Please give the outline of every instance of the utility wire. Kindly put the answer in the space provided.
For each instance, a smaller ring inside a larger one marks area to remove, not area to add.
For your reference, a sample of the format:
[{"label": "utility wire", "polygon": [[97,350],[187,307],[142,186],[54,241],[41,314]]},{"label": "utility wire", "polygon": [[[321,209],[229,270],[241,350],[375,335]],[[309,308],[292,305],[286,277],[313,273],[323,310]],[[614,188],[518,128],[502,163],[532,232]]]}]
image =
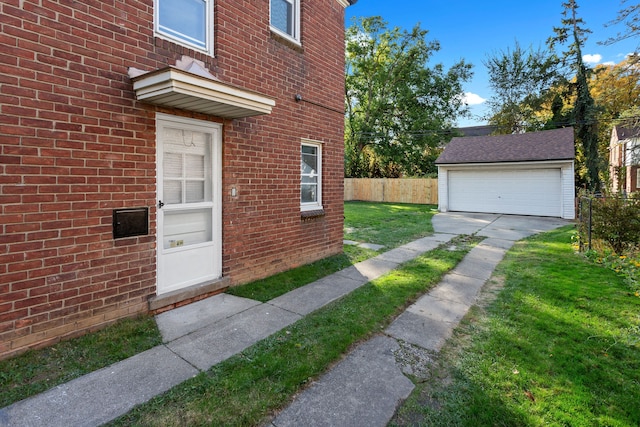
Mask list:
[{"label": "utility wire", "polygon": [[[602,118],[594,120],[577,122],[575,121],[551,122],[544,122],[547,124],[556,126],[556,128],[574,126],[580,124],[590,125],[591,124],[601,124],[610,123],[622,120],[626,120],[631,121],[636,120],[640,120],[640,115],[635,116],[625,117],[624,119],[614,118]],[[451,130],[443,129],[428,129],[402,132],[402,135],[415,137],[426,136],[449,136],[456,133],[456,130],[465,128],[452,128]],[[375,139],[388,136],[387,134],[372,132],[357,132],[354,134],[367,139]],[[488,126],[496,126],[494,125],[485,125]]]}]

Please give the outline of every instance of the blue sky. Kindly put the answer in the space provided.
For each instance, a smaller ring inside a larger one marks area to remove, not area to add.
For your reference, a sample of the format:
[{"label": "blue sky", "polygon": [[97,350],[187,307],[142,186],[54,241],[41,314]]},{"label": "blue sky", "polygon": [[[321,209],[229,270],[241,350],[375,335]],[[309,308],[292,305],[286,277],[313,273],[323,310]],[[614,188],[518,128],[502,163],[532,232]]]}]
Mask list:
[{"label": "blue sky", "polygon": [[[467,126],[485,123],[476,116],[484,113],[483,103],[477,103],[491,96],[486,69],[482,62],[489,56],[514,47],[516,39],[523,48],[545,46],[545,42],[553,33],[553,27],[561,25],[562,0],[537,0],[533,1],[509,0],[359,0],[356,4],[346,8],[346,25],[350,26],[353,17],[380,16],[392,27],[396,26],[410,30],[417,22],[428,31],[427,39],[440,41],[441,49],[431,60],[430,64],[442,63],[447,67],[461,59],[473,64],[474,77],[465,85],[474,118],[458,120],[458,125]],[[633,52],[640,42],[636,39],[627,40],[608,47],[597,44],[623,29],[619,27],[605,27],[604,24],[614,19],[621,8],[620,0],[578,0],[578,14],[585,22],[585,26],[592,31],[583,49],[584,59],[592,66],[598,63],[618,63],[629,53]]]}]

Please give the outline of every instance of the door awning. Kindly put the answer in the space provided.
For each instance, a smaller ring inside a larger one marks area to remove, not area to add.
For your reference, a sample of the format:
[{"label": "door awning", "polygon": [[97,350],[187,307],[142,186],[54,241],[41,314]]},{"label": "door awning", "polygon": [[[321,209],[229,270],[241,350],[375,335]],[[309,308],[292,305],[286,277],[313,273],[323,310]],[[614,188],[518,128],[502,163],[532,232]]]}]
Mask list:
[{"label": "door awning", "polygon": [[167,67],[140,74],[132,73],[133,88],[138,100],[161,106],[178,108],[232,119],[247,117],[266,114],[270,114],[275,104],[275,100],[266,96],[250,91],[232,86],[194,72],[186,71],[173,66]]}]

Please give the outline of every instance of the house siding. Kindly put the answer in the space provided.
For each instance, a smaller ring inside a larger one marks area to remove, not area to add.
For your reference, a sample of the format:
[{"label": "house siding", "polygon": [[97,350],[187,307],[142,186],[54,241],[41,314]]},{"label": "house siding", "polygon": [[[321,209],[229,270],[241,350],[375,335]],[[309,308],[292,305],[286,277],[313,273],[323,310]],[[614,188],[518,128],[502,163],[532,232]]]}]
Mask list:
[{"label": "house siding", "polygon": [[[156,148],[155,117],[158,112],[223,123],[222,190],[223,275],[233,286],[277,273],[342,251],[343,191],[344,25],[344,6],[335,0],[301,2],[301,47],[269,32],[269,2],[215,0],[214,57],[153,36],[153,0],[109,0],[76,2],[37,0],[5,0],[0,5],[0,111],[2,115],[0,151],[0,358],[97,328],[119,319],[148,311],[148,300],[156,293]],[[184,54],[202,62],[218,80],[277,100],[271,115],[231,120],[137,102],[128,73],[129,66],[148,71],[175,64]],[[323,216],[304,219],[300,213],[300,139],[323,141]],[[114,240],[112,234],[112,209],[149,206],[149,235]],[[296,102],[295,94],[313,102]]]}]

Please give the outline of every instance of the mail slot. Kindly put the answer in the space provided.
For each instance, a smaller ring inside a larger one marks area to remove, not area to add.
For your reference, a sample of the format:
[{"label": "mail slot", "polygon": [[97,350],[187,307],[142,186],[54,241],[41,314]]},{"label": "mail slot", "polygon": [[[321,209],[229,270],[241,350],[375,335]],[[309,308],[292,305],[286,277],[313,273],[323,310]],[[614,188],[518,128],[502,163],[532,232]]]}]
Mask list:
[{"label": "mail slot", "polygon": [[148,235],[149,231],[148,224],[148,207],[143,208],[127,209],[119,209],[113,210],[113,235],[114,239],[144,235]]}]

